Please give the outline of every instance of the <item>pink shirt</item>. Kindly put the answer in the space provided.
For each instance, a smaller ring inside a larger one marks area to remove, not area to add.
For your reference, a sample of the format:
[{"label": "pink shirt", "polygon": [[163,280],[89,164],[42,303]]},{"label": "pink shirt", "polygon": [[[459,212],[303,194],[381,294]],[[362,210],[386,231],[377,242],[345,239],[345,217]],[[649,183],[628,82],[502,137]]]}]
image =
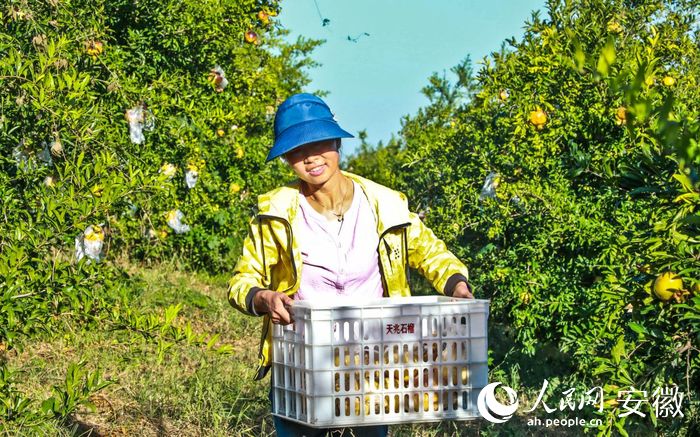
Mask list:
[{"label": "pink shirt", "polygon": [[322,300],[340,296],[368,300],[382,297],[383,291],[377,253],[378,237],[374,212],[361,187],[354,180],[354,193],[351,205],[345,214],[343,221],[329,220],[311,206],[304,195],[299,192],[299,241],[303,263],[299,288],[294,298],[299,300],[314,299]]}]

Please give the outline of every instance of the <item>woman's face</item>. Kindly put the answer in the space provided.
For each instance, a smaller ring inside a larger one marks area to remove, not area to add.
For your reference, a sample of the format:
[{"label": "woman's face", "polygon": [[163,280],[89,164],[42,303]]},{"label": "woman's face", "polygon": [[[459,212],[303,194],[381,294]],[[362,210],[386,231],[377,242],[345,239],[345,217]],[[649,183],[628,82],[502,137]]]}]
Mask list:
[{"label": "woman's face", "polygon": [[339,170],[339,163],[338,140],[334,139],[330,139],[306,144],[291,151],[285,154],[284,157],[293,170],[300,179],[312,185],[320,185],[324,183]]}]

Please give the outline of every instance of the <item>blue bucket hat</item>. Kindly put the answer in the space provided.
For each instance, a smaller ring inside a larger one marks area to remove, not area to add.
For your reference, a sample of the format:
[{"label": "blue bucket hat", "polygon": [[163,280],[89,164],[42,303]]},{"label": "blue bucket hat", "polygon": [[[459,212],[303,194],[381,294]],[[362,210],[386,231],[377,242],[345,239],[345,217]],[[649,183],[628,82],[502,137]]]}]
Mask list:
[{"label": "blue bucket hat", "polygon": [[313,94],[301,93],[292,96],[287,99],[278,107],[274,122],[274,132],[275,142],[268,155],[266,161],[267,162],[305,144],[329,139],[348,138],[355,138],[352,134],[342,129],[334,119],[329,107],[323,100]]}]

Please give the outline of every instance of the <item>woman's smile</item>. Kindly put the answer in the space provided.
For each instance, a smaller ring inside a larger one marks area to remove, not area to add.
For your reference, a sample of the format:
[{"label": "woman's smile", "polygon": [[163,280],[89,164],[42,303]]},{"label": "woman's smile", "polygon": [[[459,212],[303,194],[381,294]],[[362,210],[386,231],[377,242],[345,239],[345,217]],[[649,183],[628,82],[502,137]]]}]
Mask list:
[{"label": "woman's smile", "polygon": [[326,169],[326,165],[324,164],[322,164],[308,171],[309,174],[313,176],[318,176],[322,174],[325,170]]}]

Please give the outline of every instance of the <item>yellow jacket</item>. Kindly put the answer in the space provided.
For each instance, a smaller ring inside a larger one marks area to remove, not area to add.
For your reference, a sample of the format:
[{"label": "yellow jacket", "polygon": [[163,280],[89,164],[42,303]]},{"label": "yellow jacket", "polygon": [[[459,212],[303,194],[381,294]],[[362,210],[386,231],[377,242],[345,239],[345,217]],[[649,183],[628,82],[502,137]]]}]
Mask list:
[{"label": "yellow jacket", "polygon": [[[406,195],[349,172],[341,171],[345,175],[358,183],[373,206],[377,219],[379,267],[385,292],[392,297],[410,295],[409,279],[409,266],[416,269],[429,280],[438,292],[450,295],[457,282],[468,280],[468,269],[447,248],[443,241],[424,225],[416,213],[409,212]],[[294,237],[295,221],[298,205],[299,179],[284,186],[258,196],[258,214],[251,219],[240,257],[228,285],[228,296],[231,304],[245,314],[256,315],[252,310],[252,297],[258,289],[268,289],[285,293],[290,296],[297,292],[302,266],[302,259],[298,241]],[[265,315],[259,354],[259,365],[256,379],[262,379],[269,369],[271,346],[271,320]]]}]

